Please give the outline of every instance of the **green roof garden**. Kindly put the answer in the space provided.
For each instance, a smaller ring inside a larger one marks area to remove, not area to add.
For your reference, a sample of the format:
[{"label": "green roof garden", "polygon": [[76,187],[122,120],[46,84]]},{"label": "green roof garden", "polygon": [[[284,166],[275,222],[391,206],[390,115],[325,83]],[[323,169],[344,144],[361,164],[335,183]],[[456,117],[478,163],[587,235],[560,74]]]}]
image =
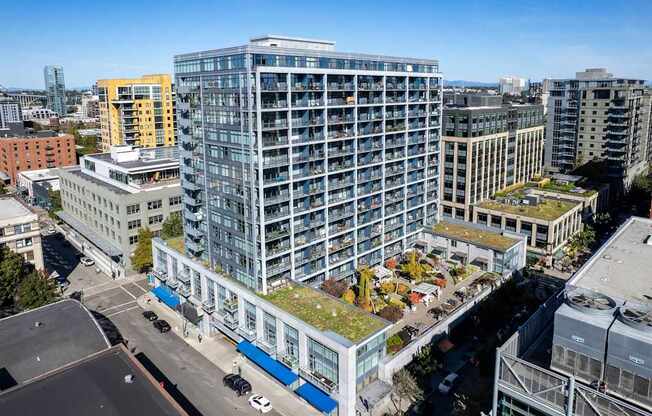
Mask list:
[{"label": "green roof garden", "polygon": [[484,201],[477,205],[479,208],[492,210],[506,213],[534,218],[549,221],[554,221],[578,205],[578,203],[573,203],[568,201],[556,200],[542,198],[540,202],[536,205],[511,205],[492,200]]},{"label": "green roof garden", "polygon": [[518,243],[517,239],[507,237],[499,233],[459,224],[442,221],[432,227],[432,232],[437,235],[456,240],[462,241],[476,245],[493,249],[502,252],[506,251],[513,246]]},{"label": "green roof garden", "polygon": [[259,294],[260,297],[268,301],[277,307],[294,316],[321,331],[331,331],[345,338],[354,343],[358,343],[376,332],[390,325],[384,320],[313,288],[296,284],[291,284],[266,295]]},{"label": "green roof garden", "polygon": [[164,240],[168,247],[169,247],[177,251],[182,254],[185,254],[185,249],[184,238],[185,237],[182,236],[178,237],[171,238]]}]

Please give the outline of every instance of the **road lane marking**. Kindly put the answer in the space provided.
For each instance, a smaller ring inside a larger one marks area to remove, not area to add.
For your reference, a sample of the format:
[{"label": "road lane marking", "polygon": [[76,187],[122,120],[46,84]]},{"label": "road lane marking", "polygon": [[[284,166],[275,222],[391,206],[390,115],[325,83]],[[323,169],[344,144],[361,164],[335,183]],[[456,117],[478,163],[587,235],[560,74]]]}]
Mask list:
[{"label": "road lane marking", "polygon": [[135,281],[132,283],[141,289],[146,293],[149,292],[149,289],[143,287],[136,282]]},{"label": "road lane marking", "polygon": [[134,309],[140,308],[140,306],[138,305],[136,305],[129,308],[116,312],[110,313],[112,314],[104,315],[108,318]]},{"label": "road lane marking", "polygon": [[121,289],[135,300],[138,298],[135,296],[121,285],[122,286],[119,286]]},{"label": "road lane marking", "polygon": [[135,301],[131,301],[120,304],[108,307],[100,310],[98,307],[98,311],[100,312],[104,312],[108,310],[117,308],[131,304],[135,303]]}]

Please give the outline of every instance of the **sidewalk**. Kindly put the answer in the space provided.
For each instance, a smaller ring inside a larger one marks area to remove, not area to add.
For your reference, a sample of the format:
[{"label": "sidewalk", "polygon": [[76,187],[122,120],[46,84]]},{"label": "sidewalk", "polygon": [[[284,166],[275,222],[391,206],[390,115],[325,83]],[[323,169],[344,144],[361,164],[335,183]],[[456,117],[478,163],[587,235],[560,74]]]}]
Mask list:
[{"label": "sidewalk", "polygon": [[[201,343],[198,340],[197,331],[189,325],[188,336],[184,338],[182,321],[180,317],[164,305],[155,300],[149,295],[143,295],[136,300],[143,309],[152,310],[162,319],[168,320],[174,333],[203,355],[225,373],[233,373],[235,369],[234,362],[238,363],[242,376],[250,382],[253,388],[253,392],[261,394],[270,400],[274,409],[279,413],[285,416],[308,415],[322,415],[317,410],[305,402],[292,392],[288,390],[265,372],[249,361],[236,351],[234,343],[229,339],[221,335],[217,335],[213,338],[203,337]],[[146,298],[151,298],[151,302],[147,304]]]}]

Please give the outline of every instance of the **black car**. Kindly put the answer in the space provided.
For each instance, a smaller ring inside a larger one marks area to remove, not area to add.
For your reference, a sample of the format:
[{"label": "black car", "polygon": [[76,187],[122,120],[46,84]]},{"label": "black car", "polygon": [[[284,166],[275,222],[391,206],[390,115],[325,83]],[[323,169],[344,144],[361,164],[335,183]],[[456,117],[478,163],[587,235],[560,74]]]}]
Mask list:
[{"label": "black car", "polygon": [[157,314],[152,311],[147,310],[142,313],[142,314],[144,318],[150,321],[154,321],[158,320],[158,318]]},{"label": "black car", "polygon": [[171,329],[171,327],[167,321],[163,320],[155,320],[153,323],[154,328],[158,329],[161,333],[169,332]]},{"label": "black car", "polygon": [[252,388],[249,382],[240,376],[236,374],[227,374],[223,379],[223,384],[236,392],[238,396],[246,395],[246,394],[251,392]]}]

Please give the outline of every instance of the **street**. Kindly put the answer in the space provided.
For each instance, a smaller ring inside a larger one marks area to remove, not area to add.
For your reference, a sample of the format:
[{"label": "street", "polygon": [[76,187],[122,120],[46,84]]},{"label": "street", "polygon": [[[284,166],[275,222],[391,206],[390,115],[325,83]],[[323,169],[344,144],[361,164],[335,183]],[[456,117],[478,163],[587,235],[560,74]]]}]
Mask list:
[{"label": "street", "polygon": [[[225,373],[208,360],[172,331],[162,334],[151,325],[142,315],[143,310],[137,303],[135,299],[149,291],[146,278],[141,276],[115,281],[104,274],[96,272],[94,266],[86,267],[79,263],[78,252],[63,239],[54,234],[43,237],[44,256],[48,273],[55,271],[70,282],[63,295],[68,295],[77,291],[82,291],[82,301],[94,314],[107,334],[113,344],[126,340],[129,348],[158,381],[163,381],[166,389],[185,409],[192,416],[250,415],[257,413],[248,405],[246,397],[237,397],[233,391],[223,386],[222,381]],[[278,415],[275,409],[269,415]]]}]

